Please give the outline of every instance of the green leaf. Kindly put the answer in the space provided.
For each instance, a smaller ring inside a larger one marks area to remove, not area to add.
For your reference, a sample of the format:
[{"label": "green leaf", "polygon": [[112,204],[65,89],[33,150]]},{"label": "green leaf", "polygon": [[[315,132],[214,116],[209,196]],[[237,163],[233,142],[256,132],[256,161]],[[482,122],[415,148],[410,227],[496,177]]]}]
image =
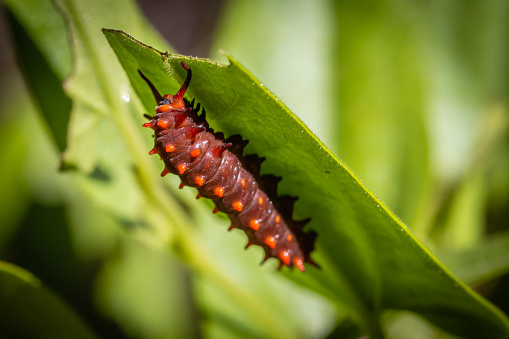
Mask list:
[{"label": "green leaf", "polygon": [[[2,252],[13,234],[19,221],[25,213],[29,203],[28,190],[23,180],[23,173],[18,169],[25,164],[24,158],[20,157],[27,145],[22,130],[15,127],[18,123],[17,119],[4,119],[3,123],[0,128],[0,163],[4,164],[0,169],[0,187],[2,187],[2,191],[0,195],[0,218],[2,224],[0,228],[0,253]],[[7,107],[2,107],[2,112],[9,112]]]},{"label": "green leaf", "polygon": [[162,53],[139,42],[123,32],[112,30],[103,31],[148,111],[151,93],[138,74],[139,69],[153,82],[160,92],[174,93],[178,87],[168,74],[182,82],[186,75],[179,62],[184,61],[193,69],[193,79],[187,93],[190,98],[195,98],[206,108],[208,120],[214,129],[224,132],[226,136],[240,134],[250,141],[245,153],[254,153],[267,158],[261,172],[283,176],[278,193],[299,196],[294,215],[298,218],[312,217],[309,228],[318,232],[316,259],[322,267],[321,271],[310,267],[306,273],[292,272],[286,273],[293,279],[346,306],[357,320],[375,337],[381,337],[377,317],[384,309],[401,309],[413,311],[452,333],[468,337],[501,338],[509,333],[509,322],[503,314],[453,276],[410,232],[309,130],[306,126],[232,57],[228,66],[218,64],[212,61]]},{"label": "green leaf", "polygon": [[40,338],[97,338],[94,334],[76,314],[59,298],[43,286],[41,282],[30,273],[21,268],[6,262],[0,262],[0,305],[0,326],[2,334],[11,337]]},{"label": "green leaf", "polygon": [[[31,1],[27,4],[31,11],[24,10],[21,2],[8,3],[7,12],[10,23],[11,33],[18,63],[35,101],[50,129],[57,145],[62,152],[66,146],[66,132],[71,110],[71,101],[62,89],[62,81],[69,71],[70,65],[70,51],[64,29],[64,21],[53,7],[49,1]],[[32,21],[32,26],[23,26],[22,21]]]}]

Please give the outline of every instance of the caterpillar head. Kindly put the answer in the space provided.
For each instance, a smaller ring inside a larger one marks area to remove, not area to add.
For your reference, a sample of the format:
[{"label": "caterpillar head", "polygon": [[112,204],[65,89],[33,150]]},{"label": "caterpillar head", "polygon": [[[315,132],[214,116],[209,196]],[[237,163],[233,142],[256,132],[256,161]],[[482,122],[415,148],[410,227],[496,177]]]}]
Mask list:
[{"label": "caterpillar head", "polygon": [[183,68],[187,71],[187,76],[185,81],[182,85],[178,92],[174,95],[167,94],[163,96],[162,100],[159,102],[159,106],[156,107],[156,112],[166,111],[168,110],[179,109],[185,107],[184,96],[186,90],[189,85],[191,78],[192,74],[191,70],[183,60],[181,64]]}]

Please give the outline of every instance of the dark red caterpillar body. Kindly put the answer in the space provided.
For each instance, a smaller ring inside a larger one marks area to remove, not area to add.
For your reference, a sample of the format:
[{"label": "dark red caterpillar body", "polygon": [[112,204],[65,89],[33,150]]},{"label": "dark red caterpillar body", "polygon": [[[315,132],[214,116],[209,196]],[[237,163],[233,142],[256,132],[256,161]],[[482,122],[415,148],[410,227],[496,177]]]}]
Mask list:
[{"label": "dark red caterpillar body", "polygon": [[212,199],[216,206],[214,213],[218,211],[226,213],[232,221],[230,229],[235,228],[243,229],[250,240],[245,248],[254,243],[264,248],[266,255],[264,260],[273,257],[280,259],[280,265],[295,266],[301,271],[305,271],[304,262],[315,264],[310,257],[316,236],[314,232],[303,232],[302,228],[309,220],[298,222],[292,219],[293,202],[297,199],[289,197],[277,197],[276,186],[280,178],[259,175],[259,166],[264,159],[254,156],[242,156],[243,149],[247,143],[238,135],[225,140],[222,133],[214,133],[205,120],[205,111],[198,117],[199,105],[195,109],[184,100],[184,94],[191,80],[191,69],[182,61],[182,65],[188,72],[186,80],[179,91],[174,95],[161,96],[150,82],[140,73],[150,86],[158,102],[155,115],[142,126],[152,128],[155,132],[155,147],[148,153],[159,154],[165,164],[162,176],[171,173],[178,175],[182,181],[181,188],[185,185],[196,187],[201,197]]}]

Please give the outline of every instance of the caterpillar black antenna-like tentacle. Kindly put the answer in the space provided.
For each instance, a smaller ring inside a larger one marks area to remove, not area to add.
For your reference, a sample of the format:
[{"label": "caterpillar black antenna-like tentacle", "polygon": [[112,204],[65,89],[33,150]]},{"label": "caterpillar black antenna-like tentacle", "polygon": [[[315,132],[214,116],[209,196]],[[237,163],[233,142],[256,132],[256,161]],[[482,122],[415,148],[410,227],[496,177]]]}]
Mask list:
[{"label": "caterpillar black antenna-like tentacle", "polygon": [[151,90],[157,103],[159,103],[163,97],[157,90],[150,80],[143,74],[141,70],[138,69],[138,72],[144,81],[147,83]]}]

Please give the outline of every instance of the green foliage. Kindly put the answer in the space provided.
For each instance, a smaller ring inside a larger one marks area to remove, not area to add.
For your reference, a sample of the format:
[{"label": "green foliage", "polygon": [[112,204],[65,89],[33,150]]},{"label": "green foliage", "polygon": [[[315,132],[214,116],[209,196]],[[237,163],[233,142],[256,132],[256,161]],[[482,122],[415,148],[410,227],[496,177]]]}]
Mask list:
[{"label": "green foliage", "polygon": [[[266,69],[268,82],[262,83],[229,54],[227,64],[158,51],[171,50],[140,15],[131,2],[101,2],[57,1],[53,4],[41,1],[5,1],[14,38],[20,64],[41,115],[29,114],[22,127],[10,118],[2,127],[16,141],[0,155],[14,166],[26,168],[23,175],[6,167],[5,173],[16,176],[26,187],[11,209],[0,208],[8,229],[0,233],[4,256],[19,252],[12,260],[36,274],[89,322],[99,336],[118,335],[149,338],[168,337],[324,337],[338,324],[330,336],[353,337],[368,333],[372,338],[397,337],[404,318],[387,310],[411,311],[447,332],[463,337],[503,338],[509,334],[508,317],[465,284],[491,280],[508,272],[507,236],[496,237],[483,244],[482,213],[490,196],[504,206],[508,197],[488,184],[484,174],[502,168],[488,150],[496,149],[502,156],[507,155],[506,141],[502,136],[507,127],[505,95],[486,108],[485,127],[479,131],[479,142],[470,141],[473,155],[466,169],[448,161],[428,140],[426,118],[435,126],[440,118],[426,116],[424,101],[431,99],[439,105],[451,97],[430,96],[420,51],[433,40],[423,33],[410,4],[380,5],[368,11],[354,5],[319,1],[314,6],[285,2],[232,2],[225,12],[216,42],[237,57],[235,49],[247,44],[245,59],[257,70],[271,60],[284,64]],[[160,161],[147,154],[151,147],[150,135],[141,126],[143,111],[153,112],[154,102],[149,88],[137,73],[140,69],[163,93],[175,93],[186,75],[179,63],[184,60],[193,69],[193,79],[187,94],[205,107],[211,127],[228,135],[239,134],[251,141],[245,151],[267,157],[261,172],[283,176],[278,192],[300,197],[295,208],[295,218],[313,218],[308,227],[319,234],[313,256],[322,269],[308,268],[305,274],[285,269],[280,274],[272,261],[262,267],[256,265],[262,256],[259,249],[242,250],[244,236],[238,232],[226,233],[227,222],[210,214],[209,205],[195,202],[191,188],[179,192],[177,178],[159,179]],[[300,67],[315,67],[325,82],[337,83],[338,102],[327,99],[322,90],[299,94],[294,107],[323,114],[313,128],[328,141],[337,128],[337,151],[412,227],[465,282],[455,277],[372,192],[267,87],[282,81],[278,73],[292,57],[292,49],[307,48],[306,39],[282,46],[286,36],[275,24],[293,27],[320,50],[338,56],[313,63],[310,50]],[[0,275],[0,297],[34,311],[23,320],[31,323],[45,289],[35,289],[34,297],[7,294],[12,274]],[[261,22],[269,9],[280,16],[295,5],[297,9],[278,23],[274,20],[256,32],[246,22]],[[328,49],[311,38],[319,35],[297,26],[304,22],[303,27],[320,27],[335,47]],[[43,266],[71,267],[59,257],[69,258],[75,272],[66,277]],[[448,10],[432,3],[425,16],[447,17]],[[480,98],[462,107],[472,116],[483,110]],[[47,312],[50,330],[66,333],[55,321],[59,313]],[[68,297],[85,288],[77,280],[88,281],[83,301]],[[86,337],[90,331],[73,320],[68,323]],[[28,147],[22,136],[28,125],[33,130]],[[437,68],[447,48],[435,48]],[[494,76],[486,78],[486,87],[493,87],[500,81]],[[261,34],[263,40],[247,40],[243,35]],[[418,321],[430,334],[439,329]],[[326,64],[337,77],[324,77]],[[279,57],[270,58],[270,51],[280,48]],[[20,312],[4,315],[20,321]],[[26,162],[15,158],[25,149]],[[6,180],[6,195],[15,190]],[[40,15],[34,16],[30,8],[40,8]],[[447,144],[447,137],[432,140]],[[28,253],[40,253],[37,261]],[[55,240],[55,249],[45,244]],[[451,119],[463,120],[456,112]],[[401,29],[410,25],[415,31]]]},{"label": "green foliage", "polygon": [[80,318],[56,295],[44,287],[40,281],[28,272],[14,265],[4,262],[0,262],[0,301],[2,305],[0,312],[0,328],[3,335],[11,337],[50,338],[77,338],[90,339],[96,337]]}]

